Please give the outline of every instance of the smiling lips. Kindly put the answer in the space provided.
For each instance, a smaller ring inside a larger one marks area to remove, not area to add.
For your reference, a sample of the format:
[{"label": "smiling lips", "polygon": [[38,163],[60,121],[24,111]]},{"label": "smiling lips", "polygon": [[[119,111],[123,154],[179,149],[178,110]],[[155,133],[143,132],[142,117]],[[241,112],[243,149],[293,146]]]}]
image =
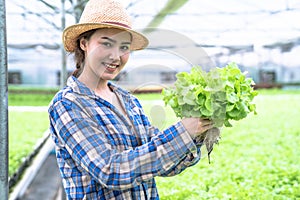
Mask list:
[{"label": "smiling lips", "polygon": [[115,71],[115,70],[119,65],[114,64],[110,64],[104,63],[104,65],[108,71]]}]

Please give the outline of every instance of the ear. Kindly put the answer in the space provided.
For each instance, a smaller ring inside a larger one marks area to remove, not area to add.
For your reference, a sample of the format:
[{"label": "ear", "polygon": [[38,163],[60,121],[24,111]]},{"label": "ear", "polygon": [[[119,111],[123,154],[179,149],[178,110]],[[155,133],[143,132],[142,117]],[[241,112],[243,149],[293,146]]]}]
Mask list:
[{"label": "ear", "polygon": [[80,41],[80,48],[84,51],[86,51],[87,45],[87,40],[85,38],[81,38]]}]

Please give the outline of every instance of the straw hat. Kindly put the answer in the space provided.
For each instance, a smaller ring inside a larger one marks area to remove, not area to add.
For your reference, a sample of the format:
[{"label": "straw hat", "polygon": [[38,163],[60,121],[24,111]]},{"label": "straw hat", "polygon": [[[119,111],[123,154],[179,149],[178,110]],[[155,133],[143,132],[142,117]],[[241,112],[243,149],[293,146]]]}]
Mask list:
[{"label": "straw hat", "polygon": [[131,50],[137,50],[145,48],[148,44],[148,39],[142,34],[132,30],[131,26],[132,26],[130,18],[125,9],[119,1],[113,0],[89,0],[86,5],[78,24],[72,25],[66,28],[63,33],[63,43],[66,51],[70,52],[74,52],[77,44],[76,43],[79,35],[85,32],[93,29],[104,28],[115,28],[123,30],[131,33],[132,37]]}]

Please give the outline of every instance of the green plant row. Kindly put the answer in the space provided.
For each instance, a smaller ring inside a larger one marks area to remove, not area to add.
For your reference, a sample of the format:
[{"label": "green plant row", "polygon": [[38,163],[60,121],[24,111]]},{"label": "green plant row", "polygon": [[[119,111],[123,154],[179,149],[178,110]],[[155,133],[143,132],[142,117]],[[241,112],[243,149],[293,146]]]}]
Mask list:
[{"label": "green plant row", "polygon": [[9,177],[13,175],[17,170],[21,164],[26,158],[34,150],[36,143],[37,145],[38,140],[42,138],[49,125],[47,112],[26,112],[10,111],[9,114]]}]

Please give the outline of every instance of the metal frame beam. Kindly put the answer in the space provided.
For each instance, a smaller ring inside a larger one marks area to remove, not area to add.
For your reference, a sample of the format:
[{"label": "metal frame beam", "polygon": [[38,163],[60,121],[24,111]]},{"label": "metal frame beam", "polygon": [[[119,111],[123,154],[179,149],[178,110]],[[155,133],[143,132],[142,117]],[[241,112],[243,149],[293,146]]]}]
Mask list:
[{"label": "metal frame beam", "polygon": [[8,72],[7,67],[7,50],[6,27],[6,19],[5,0],[0,0],[0,156],[1,154],[0,161],[0,200],[7,200],[9,191],[8,180],[8,80],[7,76]]}]

